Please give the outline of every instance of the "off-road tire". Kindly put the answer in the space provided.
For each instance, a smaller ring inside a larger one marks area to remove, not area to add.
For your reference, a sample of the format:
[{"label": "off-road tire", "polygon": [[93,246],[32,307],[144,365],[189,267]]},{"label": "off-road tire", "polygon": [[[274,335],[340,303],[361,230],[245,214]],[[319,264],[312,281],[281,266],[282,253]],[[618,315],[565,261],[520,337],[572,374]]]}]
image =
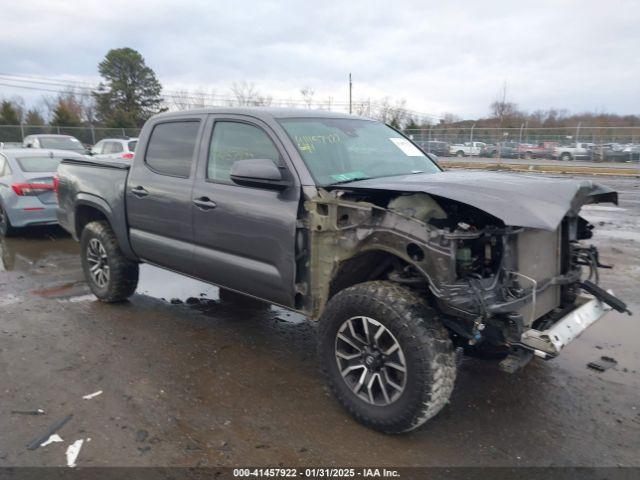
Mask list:
[{"label": "off-road tire", "polygon": [[[386,433],[401,433],[413,430],[421,426],[439,412],[449,400],[456,378],[456,361],[452,343],[446,330],[439,321],[437,312],[430,308],[421,296],[410,290],[387,281],[374,281],[358,284],[340,291],[329,301],[319,323],[319,354],[322,368],[337,399],[349,413],[364,425]],[[393,403],[383,406],[375,405],[366,402],[356,395],[343,379],[335,355],[336,336],[342,324],[347,320],[357,316],[365,316],[376,320],[394,335],[404,353],[407,369],[404,391]]]},{"label": "off-road tire", "polygon": [[219,290],[219,298],[221,303],[235,306],[235,307],[258,310],[263,309],[269,309],[270,304],[252,297],[238,293],[234,291],[220,287]]},{"label": "off-road tire", "polygon": [[1,203],[0,206],[0,236],[4,237],[8,237],[12,236],[16,234],[17,230],[16,228],[12,226],[9,218]]},{"label": "off-road tire", "polygon": [[[92,292],[100,300],[107,303],[123,302],[135,292],[138,282],[139,274],[139,264],[125,257],[120,248],[114,233],[107,221],[94,221],[87,224],[83,229],[80,240],[82,265],[85,278]],[[87,251],[89,243],[92,239],[97,239],[103,246],[106,252],[109,271],[109,278],[106,285],[102,287],[95,282],[89,271],[90,267],[87,258]]]}]

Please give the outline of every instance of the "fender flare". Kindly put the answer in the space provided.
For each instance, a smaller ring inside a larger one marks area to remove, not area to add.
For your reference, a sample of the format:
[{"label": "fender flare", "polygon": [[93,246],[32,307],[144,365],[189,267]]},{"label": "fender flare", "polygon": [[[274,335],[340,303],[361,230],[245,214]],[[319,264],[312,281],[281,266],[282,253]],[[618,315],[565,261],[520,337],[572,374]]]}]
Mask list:
[{"label": "fender flare", "polygon": [[123,227],[122,222],[117,220],[110,205],[102,198],[93,194],[81,192],[77,194],[75,199],[73,217],[72,221],[74,233],[74,237],[79,240],[82,232],[77,227],[77,212],[79,208],[83,206],[93,208],[97,210],[105,216],[115,235],[118,241],[120,248],[125,256],[130,259],[135,261],[139,260],[132,248],[129,240],[127,224],[125,218]]}]

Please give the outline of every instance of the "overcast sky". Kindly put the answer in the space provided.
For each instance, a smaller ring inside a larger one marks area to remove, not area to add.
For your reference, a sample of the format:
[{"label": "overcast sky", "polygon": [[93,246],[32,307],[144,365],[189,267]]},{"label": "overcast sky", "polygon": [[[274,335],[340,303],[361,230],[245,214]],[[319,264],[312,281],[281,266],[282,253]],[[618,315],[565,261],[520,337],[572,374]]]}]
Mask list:
[{"label": "overcast sky", "polygon": [[[623,114],[640,114],[640,2],[632,0],[582,1],[399,1],[352,0],[311,2],[250,0],[177,2],[101,0],[96,1],[0,0],[0,73],[98,81],[97,65],[109,49],[127,46],[139,50],[167,89],[204,87],[226,95],[234,82],[250,81],[263,92],[278,97],[299,97],[300,88],[307,85],[316,91],[315,98],[348,99],[347,74],[353,72],[355,98],[405,98],[409,108],[439,116],[448,111],[461,116],[483,116],[505,80],[510,99],[527,111],[557,107],[576,112],[595,110]],[[20,94],[31,101],[41,93],[0,86],[0,98]]]}]

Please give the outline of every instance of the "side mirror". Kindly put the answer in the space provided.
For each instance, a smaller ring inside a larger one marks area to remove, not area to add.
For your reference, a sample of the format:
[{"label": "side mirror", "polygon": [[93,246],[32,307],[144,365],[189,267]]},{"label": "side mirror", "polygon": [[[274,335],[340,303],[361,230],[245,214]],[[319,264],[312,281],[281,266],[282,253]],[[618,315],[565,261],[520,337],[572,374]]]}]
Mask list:
[{"label": "side mirror", "polygon": [[232,165],[230,177],[233,182],[239,185],[276,190],[283,190],[287,188],[291,185],[290,181],[283,178],[282,171],[271,159],[247,159],[235,161]]}]

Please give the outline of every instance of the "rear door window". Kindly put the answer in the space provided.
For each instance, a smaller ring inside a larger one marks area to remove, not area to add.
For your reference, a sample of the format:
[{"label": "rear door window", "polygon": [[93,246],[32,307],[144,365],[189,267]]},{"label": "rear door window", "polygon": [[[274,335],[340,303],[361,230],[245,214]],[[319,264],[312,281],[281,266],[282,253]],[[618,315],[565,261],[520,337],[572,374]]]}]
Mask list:
[{"label": "rear door window", "polygon": [[145,163],[158,174],[187,178],[189,177],[198,135],[200,121],[179,121],[160,123],[154,127],[146,150]]}]

